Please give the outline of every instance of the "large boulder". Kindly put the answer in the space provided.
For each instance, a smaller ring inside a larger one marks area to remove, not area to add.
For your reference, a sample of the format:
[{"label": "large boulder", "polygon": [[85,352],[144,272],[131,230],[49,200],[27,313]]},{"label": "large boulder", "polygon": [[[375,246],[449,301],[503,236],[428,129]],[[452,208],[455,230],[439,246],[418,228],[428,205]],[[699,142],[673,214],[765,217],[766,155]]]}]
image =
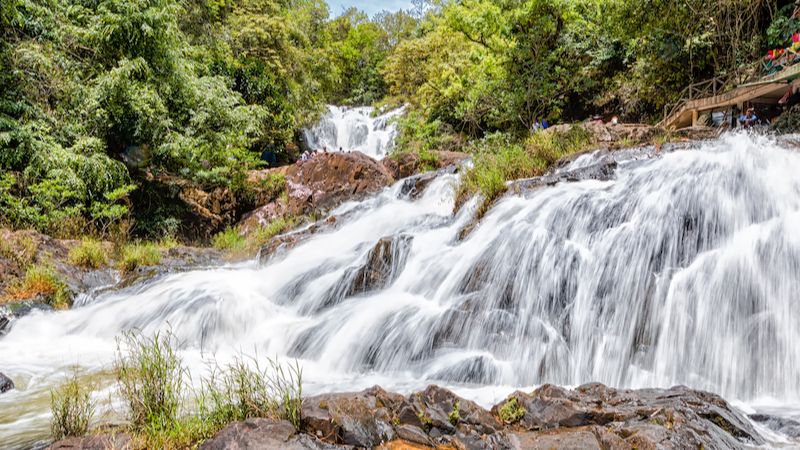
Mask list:
[{"label": "large boulder", "polygon": [[289,198],[289,210],[294,214],[304,214],[317,211],[326,211],[335,207],[346,201],[357,200],[378,192],[393,182],[393,177],[379,162],[370,157],[359,152],[346,153],[334,152],[317,154],[311,159],[288,167],[285,172],[287,181]]},{"label": "large boulder", "polygon": [[382,289],[392,282],[404,268],[414,236],[403,234],[401,235],[381,238],[367,255],[364,265],[346,274],[348,286],[347,295],[355,295]]},{"label": "large boulder", "polygon": [[292,424],[284,420],[277,420],[257,418],[229,424],[211,439],[205,442],[200,446],[200,450],[315,450],[340,449],[345,448],[321,442],[313,437],[297,433]]}]

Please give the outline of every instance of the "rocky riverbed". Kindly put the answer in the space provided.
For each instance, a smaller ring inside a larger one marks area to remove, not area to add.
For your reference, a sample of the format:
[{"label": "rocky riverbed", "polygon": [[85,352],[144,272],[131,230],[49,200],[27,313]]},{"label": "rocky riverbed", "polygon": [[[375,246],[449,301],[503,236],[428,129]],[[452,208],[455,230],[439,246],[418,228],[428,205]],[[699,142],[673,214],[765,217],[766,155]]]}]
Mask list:
[{"label": "rocky riverbed", "polygon": [[[486,409],[443,388],[434,385],[406,396],[386,391],[377,386],[357,393],[325,394],[304,399],[302,407],[302,425],[298,431],[287,421],[265,418],[255,418],[231,424],[200,446],[202,450],[257,449],[269,450],[354,449],[527,449],[631,450],[636,449],[714,449],[755,448],[765,442],[748,420],[719,396],[679,386],[667,389],[621,390],[594,383],[570,390],[548,384],[528,393],[516,392],[490,409]],[[126,434],[106,435],[58,441],[49,448],[54,450],[77,449],[90,450],[135,448],[134,444]]]}]

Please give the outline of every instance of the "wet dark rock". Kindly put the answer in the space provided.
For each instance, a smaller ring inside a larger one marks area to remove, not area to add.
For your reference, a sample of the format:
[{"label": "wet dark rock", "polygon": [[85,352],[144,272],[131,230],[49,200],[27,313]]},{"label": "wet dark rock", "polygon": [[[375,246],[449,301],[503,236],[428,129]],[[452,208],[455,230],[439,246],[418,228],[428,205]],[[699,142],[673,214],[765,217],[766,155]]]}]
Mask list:
[{"label": "wet dark rock", "polygon": [[499,372],[488,357],[474,357],[437,372],[432,378],[446,381],[466,383],[491,384],[499,377]]},{"label": "wet dark rock", "polygon": [[122,433],[105,433],[99,435],[69,438],[56,442],[49,447],[48,450],[131,450],[138,448],[132,441],[129,435]]},{"label": "wet dark rock", "polygon": [[275,420],[256,418],[234,423],[227,426],[211,439],[205,442],[200,446],[200,450],[313,450],[342,449],[347,447],[330,445],[320,441],[314,437],[297,433],[292,424],[284,420],[279,421]]},{"label": "wet dark rock", "polygon": [[382,289],[395,280],[404,267],[411,248],[413,236],[404,234],[396,236],[381,238],[367,255],[365,264],[347,276],[350,278],[347,296],[360,294]]},{"label": "wet dark rock", "polygon": [[0,393],[3,393],[11,390],[15,388],[15,385],[12,380],[1,372],[0,373]]},{"label": "wet dark rock", "polygon": [[800,422],[791,419],[765,414],[753,414],[748,417],[758,423],[762,424],[772,430],[791,438],[800,438]]}]

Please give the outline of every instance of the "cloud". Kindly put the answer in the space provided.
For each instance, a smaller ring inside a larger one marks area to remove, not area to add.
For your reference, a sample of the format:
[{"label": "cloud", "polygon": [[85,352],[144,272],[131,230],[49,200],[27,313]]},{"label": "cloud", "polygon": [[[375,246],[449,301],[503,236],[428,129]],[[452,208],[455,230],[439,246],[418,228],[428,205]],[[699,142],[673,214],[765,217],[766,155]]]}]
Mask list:
[{"label": "cloud", "polygon": [[381,0],[377,1],[373,0],[328,0],[332,16],[338,16],[346,9],[350,7],[355,7],[371,15],[384,10],[395,11],[402,9],[409,9],[411,6],[411,0]]}]

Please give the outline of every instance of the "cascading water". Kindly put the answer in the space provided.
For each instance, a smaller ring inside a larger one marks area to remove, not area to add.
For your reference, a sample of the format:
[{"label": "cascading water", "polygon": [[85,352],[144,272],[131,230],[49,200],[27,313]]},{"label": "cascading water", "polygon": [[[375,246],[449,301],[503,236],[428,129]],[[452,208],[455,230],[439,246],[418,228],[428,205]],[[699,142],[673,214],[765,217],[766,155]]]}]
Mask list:
[{"label": "cascading water", "polygon": [[328,111],[314,127],[304,131],[305,138],[308,145],[312,150],[347,151],[358,151],[377,159],[384,158],[392,148],[397,132],[397,125],[394,120],[404,112],[404,108],[398,108],[373,118],[374,108],[370,107],[358,107],[352,108],[333,106],[328,106]]},{"label": "cascading water", "polygon": [[[46,392],[75,364],[88,374],[110,367],[118,334],[133,328],[149,333],[169,327],[184,344],[184,356],[195,372],[202,372],[207,355],[224,360],[240,352],[298,359],[304,367],[308,391],[355,390],[375,383],[404,392],[432,381],[453,387],[459,394],[491,403],[517,387],[549,383],[572,385],[593,381],[624,387],[667,387],[678,383],[715,392],[744,405],[796,417],[800,408],[800,308],[796,307],[800,270],[800,154],[771,139],[737,134],[679,151],[638,159],[623,151],[614,156],[619,162],[611,181],[586,180],[529,190],[501,199],[463,241],[458,234],[472,221],[476,200],[452,216],[456,175],[439,176],[417,200],[406,197],[404,181],[367,201],[341,206],[336,228],[318,234],[260,266],[253,264],[171,275],[135,289],[101,295],[80,308],[58,313],[37,313],[19,320],[0,342],[0,369],[17,381],[20,389],[0,396],[0,440],[17,446],[46,434]],[[568,170],[598,162],[589,156],[577,159]]]}]

